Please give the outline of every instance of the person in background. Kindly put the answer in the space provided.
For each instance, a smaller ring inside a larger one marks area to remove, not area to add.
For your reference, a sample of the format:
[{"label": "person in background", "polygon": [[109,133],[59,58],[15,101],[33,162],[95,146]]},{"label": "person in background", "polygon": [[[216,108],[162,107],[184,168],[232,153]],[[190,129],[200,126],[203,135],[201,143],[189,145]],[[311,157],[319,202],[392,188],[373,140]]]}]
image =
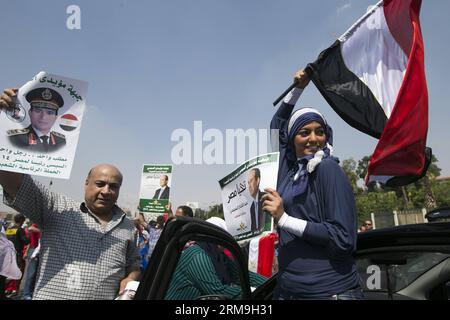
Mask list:
[{"label": "person in background", "polygon": [[164,217],[162,216],[158,216],[155,223],[153,220],[153,223],[149,224],[149,246],[148,255],[149,259],[151,258],[151,254],[152,254],[162,232],[165,224]]},{"label": "person in background", "polygon": [[39,257],[37,254],[33,259],[32,257],[35,251],[39,244],[40,235],[40,231],[37,224],[33,224],[28,228],[29,236],[29,246],[26,257],[27,265],[24,280],[25,281],[23,291],[23,300],[31,300],[33,293],[36,280],[38,263],[39,263]]},{"label": "person in background", "polygon": [[371,220],[365,220],[363,224],[363,227],[365,227],[365,231],[368,231],[373,230],[373,224]]},{"label": "person in background", "polygon": [[137,245],[140,257],[140,262],[141,260],[140,267],[141,275],[142,275],[146,268],[148,264],[148,254],[149,244],[148,246],[149,238],[149,234],[144,223],[137,218],[134,221],[136,229],[136,237]]},{"label": "person in background", "polygon": [[192,217],[194,216],[193,211],[190,207],[185,205],[182,205],[178,207],[176,211],[175,216],[183,216]]},{"label": "person in background", "polygon": [[7,278],[11,279],[10,282],[20,279],[22,277],[22,273],[20,269],[17,264],[16,252],[14,244],[9,240],[8,240],[2,225],[0,228],[0,246],[0,300],[4,300],[7,298],[6,293],[6,282]]},{"label": "person in background", "polygon": [[30,220],[38,224],[42,232],[39,271],[32,300],[64,299],[73,300],[93,300],[97,299],[112,300],[123,291],[128,282],[138,280],[140,276],[139,265],[139,256],[135,243],[133,223],[116,204],[123,178],[119,170],[111,164],[102,164],[96,166],[89,171],[84,184],[85,201],[80,203],[60,194],[50,192],[43,186],[36,182],[28,175],[0,170],[0,183],[3,187],[5,203],[20,212],[26,213]]},{"label": "person in background", "polygon": [[[26,264],[23,253],[25,248],[29,243],[29,239],[26,234],[26,229],[25,231],[24,225],[26,218],[23,214],[19,213],[14,216],[14,227],[8,230],[10,240],[14,245],[16,252],[16,258],[17,264],[23,276]],[[20,288],[21,278],[19,279],[15,279],[10,281],[6,289],[8,299],[18,294]],[[11,235],[14,230],[14,236]]]},{"label": "person in background", "polygon": [[[182,251],[181,255],[167,293],[165,298],[169,300],[191,300],[206,295],[223,295],[230,299],[240,298],[241,292],[238,268],[234,259],[225,253],[224,247],[208,242],[197,242]],[[266,281],[267,278],[253,272],[249,272],[251,287],[257,287]],[[228,232],[226,224],[224,220],[218,217],[211,217],[206,221],[219,227]]]}]

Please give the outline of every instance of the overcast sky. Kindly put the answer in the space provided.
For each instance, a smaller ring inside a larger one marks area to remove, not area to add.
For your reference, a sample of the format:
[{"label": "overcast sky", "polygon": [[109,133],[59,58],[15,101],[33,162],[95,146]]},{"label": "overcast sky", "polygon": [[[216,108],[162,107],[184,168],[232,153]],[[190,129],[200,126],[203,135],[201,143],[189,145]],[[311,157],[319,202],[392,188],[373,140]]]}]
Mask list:
[{"label": "overcast sky", "polygon": [[[55,179],[51,190],[65,193],[77,200],[83,200],[83,183],[88,170],[97,163],[114,163],[125,174],[119,205],[130,208],[137,207],[141,168],[144,163],[172,163],[171,152],[177,143],[170,138],[175,129],[186,129],[194,136],[194,121],[202,121],[203,130],[216,129],[225,134],[225,129],[266,129],[275,110],[271,103],[290,83],[296,70],[315,60],[319,52],[330,45],[376,1],[360,0],[313,1],[289,0],[246,0],[84,1],[17,0],[3,2],[0,14],[0,27],[2,31],[0,88],[19,87],[41,70],[90,82],[87,106],[70,180]],[[427,144],[438,158],[443,175],[450,175],[449,121],[450,117],[450,91],[448,87],[449,63],[450,0],[433,0],[422,3],[421,22],[425,45],[426,71],[429,94],[429,128]],[[179,205],[189,201],[198,201],[202,207],[221,201],[218,180],[237,167],[236,163],[229,165],[175,165],[172,184],[173,204]],[[306,90],[297,106],[314,106],[321,110],[333,128],[335,153],[341,160],[352,157],[356,160],[373,152],[376,140],[350,127],[330,108],[312,83]],[[69,30],[66,26],[67,6],[77,4],[81,10],[81,30]],[[48,179],[38,178],[48,185]]]}]

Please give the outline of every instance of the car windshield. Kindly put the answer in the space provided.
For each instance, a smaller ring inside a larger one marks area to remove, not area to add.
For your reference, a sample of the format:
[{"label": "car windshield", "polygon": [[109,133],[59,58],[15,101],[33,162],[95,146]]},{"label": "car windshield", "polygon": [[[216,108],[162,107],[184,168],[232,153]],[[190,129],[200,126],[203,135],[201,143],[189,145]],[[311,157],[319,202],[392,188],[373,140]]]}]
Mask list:
[{"label": "car windshield", "polygon": [[[357,259],[357,268],[363,282],[363,289],[369,291],[388,291],[388,281],[391,288],[391,292],[396,292],[406,287],[423,274],[438,264],[450,257],[450,253],[434,252],[392,252],[379,254],[381,253],[367,255]],[[389,275],[389,282],[388,280],[387,275]]]}]

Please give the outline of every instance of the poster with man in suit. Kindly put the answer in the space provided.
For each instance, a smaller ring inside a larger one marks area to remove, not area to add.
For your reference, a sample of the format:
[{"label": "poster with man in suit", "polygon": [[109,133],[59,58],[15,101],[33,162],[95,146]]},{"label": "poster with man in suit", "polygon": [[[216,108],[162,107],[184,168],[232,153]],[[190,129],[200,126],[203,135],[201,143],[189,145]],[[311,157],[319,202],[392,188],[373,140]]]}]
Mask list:
[{"label": "poster with man in suit", "polygon": [[144,164],[141,174],[141,181],[139,201],[139,211],[143,213],[148,221],[156,218],[156,217],[167,212],[171,195],[172,174],[173,166],[169,164]]},{"label": "poster with man in suit", "polygon": [[266,192],[262,191],[266,188],[272,188],[276,190],[279,153],[277,152],[257,156],[245,162],[232,172],[219,181],[221,189],[222,200],[224,212],[224,216],[229,232],[238,240],[242,240],[250,238],[265,232],[271,232],[273,223],[271,215],[263,211],[261,199]]}]

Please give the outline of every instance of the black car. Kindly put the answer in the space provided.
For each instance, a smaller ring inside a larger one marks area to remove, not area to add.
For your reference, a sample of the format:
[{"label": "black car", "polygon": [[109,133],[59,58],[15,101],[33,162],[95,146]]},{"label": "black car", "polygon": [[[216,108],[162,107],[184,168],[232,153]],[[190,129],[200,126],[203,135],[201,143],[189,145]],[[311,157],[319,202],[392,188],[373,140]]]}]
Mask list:
[{"label": "black car", "polygon": [[[450,222],[443,222],[401,226],[371,231],[358,234],[358,249],[355,255],[366,299],[377,300],[384,299],[435,299],[446,300],[450,299]],[[241,289],[240,299],[253,300],[268,300],[272,298],[272,294],[276,284],[276,276],[273,276],[253,291],[250,285],[247,257],[242,249],[232,236],[220,228],[199,219],[186,217],[178,217],[168,222],[155,248],[136,294],[135,299],[151,300],[156,299],[165,299],[182,252],[185,247],[194,241],[200,241],[214,243],[228,250],[238,267],[239,279],[238,285]],[[207,300],[230,299],[225,294],[215,293],[199,295],[196,299]]]},{"label": "black car", "polygon": [[366,299],[391,299],[450,300],[450,222],[429,223],[405,225],[366,232],[358,234],[358,242],[356,256],[357,265],[363,284]]},{"label": "black car", "polygon": [[439,208],[429,211],[425,216],[428,222],[437,222],[450,221],[450,207],[443,207]]}]

